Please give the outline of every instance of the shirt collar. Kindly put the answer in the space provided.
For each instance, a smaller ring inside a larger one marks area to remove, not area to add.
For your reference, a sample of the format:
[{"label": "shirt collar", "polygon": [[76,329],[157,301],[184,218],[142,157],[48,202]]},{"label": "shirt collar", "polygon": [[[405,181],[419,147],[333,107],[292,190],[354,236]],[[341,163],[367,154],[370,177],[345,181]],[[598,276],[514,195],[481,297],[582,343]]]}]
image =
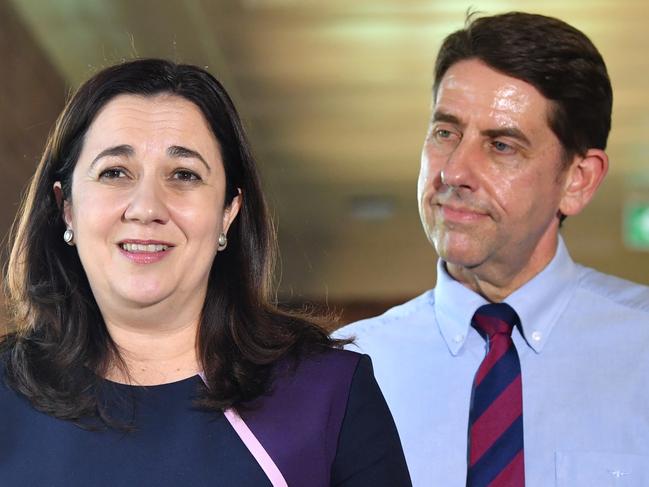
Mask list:
[{"label": "shirt collar", "polygon": [[[570,300],[577,286],[578,266],[573,262],[560,235],[555,255],[548,265],[537,275],[506,298],[505,302],[514,308],[521,319],[522,333],[528,345],[537,353],[541,352],[556,322]],[[445,263],[439,258],[437,265],[437,282],[434,292],[435,315],[441,333],[452,355],[457,355],[465,342],[470,330],[472,316],[478,307],[488,303],[483,297],[453,279],[446,270]]]}]

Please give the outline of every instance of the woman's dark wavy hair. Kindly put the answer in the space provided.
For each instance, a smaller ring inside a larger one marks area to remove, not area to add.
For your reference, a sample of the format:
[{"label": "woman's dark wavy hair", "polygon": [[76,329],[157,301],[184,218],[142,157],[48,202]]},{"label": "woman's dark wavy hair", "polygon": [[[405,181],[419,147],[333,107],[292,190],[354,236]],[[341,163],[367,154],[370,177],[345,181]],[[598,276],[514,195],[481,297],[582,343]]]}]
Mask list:
[{"label": "woman's dark wavy hair", "polygon": [[171,94],[187,99],[199,107],[219,143],[226,176],[226,206],[241,190],[242,206],[228,233],[228,248],[218,253],[211,270],[197,338],[197,351],[208,385],[200,403],[215,410],[241,405],[269,391],[272,380],[272,365],[284,357],[294,356],[323,347],[339,346],[342,342],[331,339],[323,328],[308,317],[280,310],[272,300],[272,275],[276,241],[261,188],[258,174],[241,121],[231,100],[222,85],[209,73],[198,67],[154,59],[141,59],[105,68],[82,85],[69,101],[57,121],[24,199],[11,234],[12,243],[6,277],[8,303],[15,329],[3,339],[7,383],[28,398],[36,408],[55,417],[77,421],[92,417],[111,422],[97,397],[108,365],[123,364],[116,346],[108,333],[75,248],[67,246],[61,237],[65,229],[62,213],[53,193],[53,182],[61,181],[63,198],[70,199],[73,171],[89,127],[101,109],[117,95],[130,94],[150,97],[160,94]]},{"label": "woman's dark wavy hair", "polygon": [[605,149],[610,128],[613,95],[609,77],[602,57],[588,37],[577,29],[558,19],[541,15],[518,12],[477,18],[473,12],[468,15],[465,28],[450,34],[443,42],[436,61],[433,86],[435,97],[444,74],[454,64],[463,60],[478,59],[497,71],[531,84],[545,97],[553,102],[554,109],[549,115],[549,125],[562,144],[566,163],[575,155],[584,155],[589,148]]}]

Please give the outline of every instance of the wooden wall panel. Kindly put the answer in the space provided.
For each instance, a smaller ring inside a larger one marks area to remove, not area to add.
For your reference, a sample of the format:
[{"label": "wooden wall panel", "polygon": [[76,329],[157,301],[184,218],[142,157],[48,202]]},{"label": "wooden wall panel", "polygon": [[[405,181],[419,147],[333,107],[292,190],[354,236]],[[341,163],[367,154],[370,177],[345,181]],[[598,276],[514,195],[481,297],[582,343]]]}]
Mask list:
[{"label": "wooden wall panel", "polygon": [[[0,231],[3,247],[7,244],[7,234],[16,212],[22,192],[36,165],[50,129],[64,103],[66,94],[65,84],[57,71],[50,62],[11,6],[4,0],[0,0],[0,57],[2,64],[0,79]],[[5,298],[0,295],[0,320],[4,322],[3,303]]]}]

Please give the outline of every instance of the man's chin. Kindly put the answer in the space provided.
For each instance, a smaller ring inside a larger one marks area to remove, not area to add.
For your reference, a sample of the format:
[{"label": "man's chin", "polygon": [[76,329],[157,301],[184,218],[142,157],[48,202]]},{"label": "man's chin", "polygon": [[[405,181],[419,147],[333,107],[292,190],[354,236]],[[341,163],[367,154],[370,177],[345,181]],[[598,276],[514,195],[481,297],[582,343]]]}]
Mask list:
[{"label": "man's chin", "polygon": [[434,247],[438,256],[447,263],[453,265],[470,269],[480,266],[484,261],[484,251],[482,247],[474,242],[463,240],[456,241],[439,241],[433,240]]},{"label": "man's chin", "polygon": [[444,262],[446,263],[447,267],[450,266],[454,268],[469,270],[474,270],[480,267],[484,263],[481,259],[459,258],[447,258],[441,257]]}]

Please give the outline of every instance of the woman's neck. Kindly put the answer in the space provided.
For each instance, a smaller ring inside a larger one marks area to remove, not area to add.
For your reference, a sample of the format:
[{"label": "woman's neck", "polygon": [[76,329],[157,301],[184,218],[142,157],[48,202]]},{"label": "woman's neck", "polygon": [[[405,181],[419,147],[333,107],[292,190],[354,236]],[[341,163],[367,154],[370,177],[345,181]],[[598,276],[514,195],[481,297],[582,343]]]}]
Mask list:
[{"label": "woman's neck", "polygon": [[116,344],[121,356],[125,370],[117,364],[110,366],[106,374],[106,378],[115,382],[142,385],[155,385],[178,381],[197,374],[201,371],[196,348],[196,343],[198,328],[198,320],[193,320],[187,323],[161,328],[133,326],[105,320],[107,329],[112,339]]}]

